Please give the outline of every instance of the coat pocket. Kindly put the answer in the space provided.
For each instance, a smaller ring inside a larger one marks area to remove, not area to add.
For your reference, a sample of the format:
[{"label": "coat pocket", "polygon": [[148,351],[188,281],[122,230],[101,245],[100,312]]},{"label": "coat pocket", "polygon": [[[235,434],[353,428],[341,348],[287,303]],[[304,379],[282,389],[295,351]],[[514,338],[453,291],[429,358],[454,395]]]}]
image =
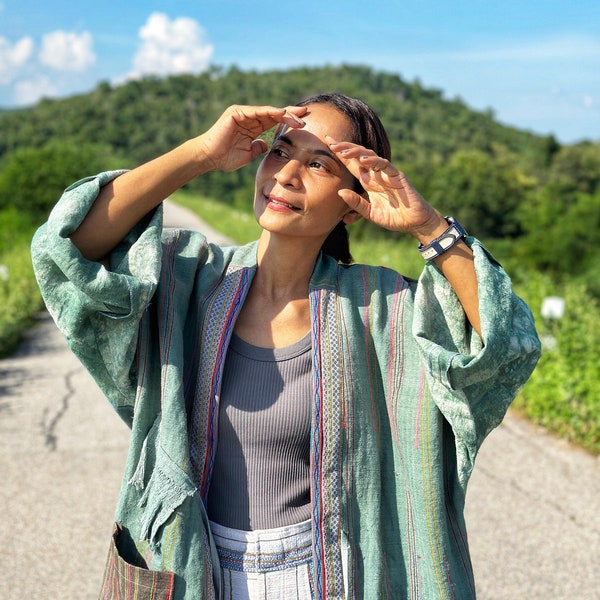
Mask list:
[{"label": "coat pocket", "polygon": [[121,536],[123,532],[120,525],[116,523],[109,550],[99,600],[114,600],[126,598],[135,598],[139,600],[171,600],[173,596],[175,577],[174,573],[153,571],[132,565],[123,558],[119,551]]}]

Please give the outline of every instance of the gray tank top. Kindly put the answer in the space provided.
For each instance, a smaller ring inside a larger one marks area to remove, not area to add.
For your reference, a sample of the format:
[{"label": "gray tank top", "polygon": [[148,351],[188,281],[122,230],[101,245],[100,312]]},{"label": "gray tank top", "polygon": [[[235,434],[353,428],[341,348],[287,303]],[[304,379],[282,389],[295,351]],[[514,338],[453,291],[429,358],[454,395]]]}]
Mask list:
[{"label": "gray tank top", "polygon": [[252,346],[234,335],[229,346],[224,368],[219,409],[218,442],[207,505],[208,519],[225,526],[242,530],[270,529],[301,522],[310,518],[310,451],[312,376],[310,333],[292,345],[283,348],[269,349]]}]

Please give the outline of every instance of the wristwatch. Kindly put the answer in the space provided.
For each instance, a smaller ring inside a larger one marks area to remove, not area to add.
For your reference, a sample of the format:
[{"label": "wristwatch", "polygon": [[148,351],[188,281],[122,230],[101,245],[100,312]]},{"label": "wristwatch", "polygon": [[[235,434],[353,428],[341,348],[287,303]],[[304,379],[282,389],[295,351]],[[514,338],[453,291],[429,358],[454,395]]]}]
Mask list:
[{"label": "wristwatch", "polygon": [[422,257],[426,260],[431,260],[438,257],[452,247],[460,240],[467,236],[467,233],[460,223],[450,216],[446,216],[445,219],[449,226],[441,235],[433,240],[426,246],[419,244],[418,249]]}]

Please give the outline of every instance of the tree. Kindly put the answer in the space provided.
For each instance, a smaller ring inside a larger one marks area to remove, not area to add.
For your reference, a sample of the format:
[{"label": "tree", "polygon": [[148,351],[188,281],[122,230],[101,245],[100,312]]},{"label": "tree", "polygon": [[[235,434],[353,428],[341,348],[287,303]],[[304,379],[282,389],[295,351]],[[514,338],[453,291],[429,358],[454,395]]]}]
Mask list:
[{"label": "tree", "polygon": [[25,148],[17,150],[5,157],[0,175],[0,210],[12,207],[31,216],[34,221],[42,221],[66,187],[76,180],[116,166],[112,151],[107,147],[90,144],[73,144],[65,142],[54,142],[39,148]]},{"label": "tree", "polygon": [[522,208],[522,219],[525,235],[515,246],[515,254],[520,257],[524,263],[559,277],[580,275],[597,269],[600,252],[600,190],[593,195],[583,193],[565,194],[557,184],[549,184],[535,197],[534,201]]},{"label": "tree", "polygon": [[549,174],[550,183],[557,184],[564,191],[577,191],[592,194],[600,188],[600,145],[585,142],[577,145],[563,147],[554,155]]},{"label": "tree", "polygon": [[440,165],[433,173],[428,196],[431,203],[447,213],[455,215],[465,227],[479,237],[488,238],[516,237],[521,233],[517,209],[525,200],[529,191],[529,185],[526,179],[511,165],[478,150],[455,152],[447,163]]}]

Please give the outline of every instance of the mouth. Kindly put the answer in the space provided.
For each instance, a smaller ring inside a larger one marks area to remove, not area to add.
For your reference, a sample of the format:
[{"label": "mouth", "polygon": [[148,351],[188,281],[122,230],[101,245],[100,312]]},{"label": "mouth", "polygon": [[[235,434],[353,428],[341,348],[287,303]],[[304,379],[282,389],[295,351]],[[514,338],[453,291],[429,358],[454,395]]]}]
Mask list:
[{"label": "mouth", "polygon": [[300,211],[300,208],[293,205],[280,198],[270,194],[269,195],[265,195],[265,199],[268,205],[272,208],[278,210],[283,210]]}]

